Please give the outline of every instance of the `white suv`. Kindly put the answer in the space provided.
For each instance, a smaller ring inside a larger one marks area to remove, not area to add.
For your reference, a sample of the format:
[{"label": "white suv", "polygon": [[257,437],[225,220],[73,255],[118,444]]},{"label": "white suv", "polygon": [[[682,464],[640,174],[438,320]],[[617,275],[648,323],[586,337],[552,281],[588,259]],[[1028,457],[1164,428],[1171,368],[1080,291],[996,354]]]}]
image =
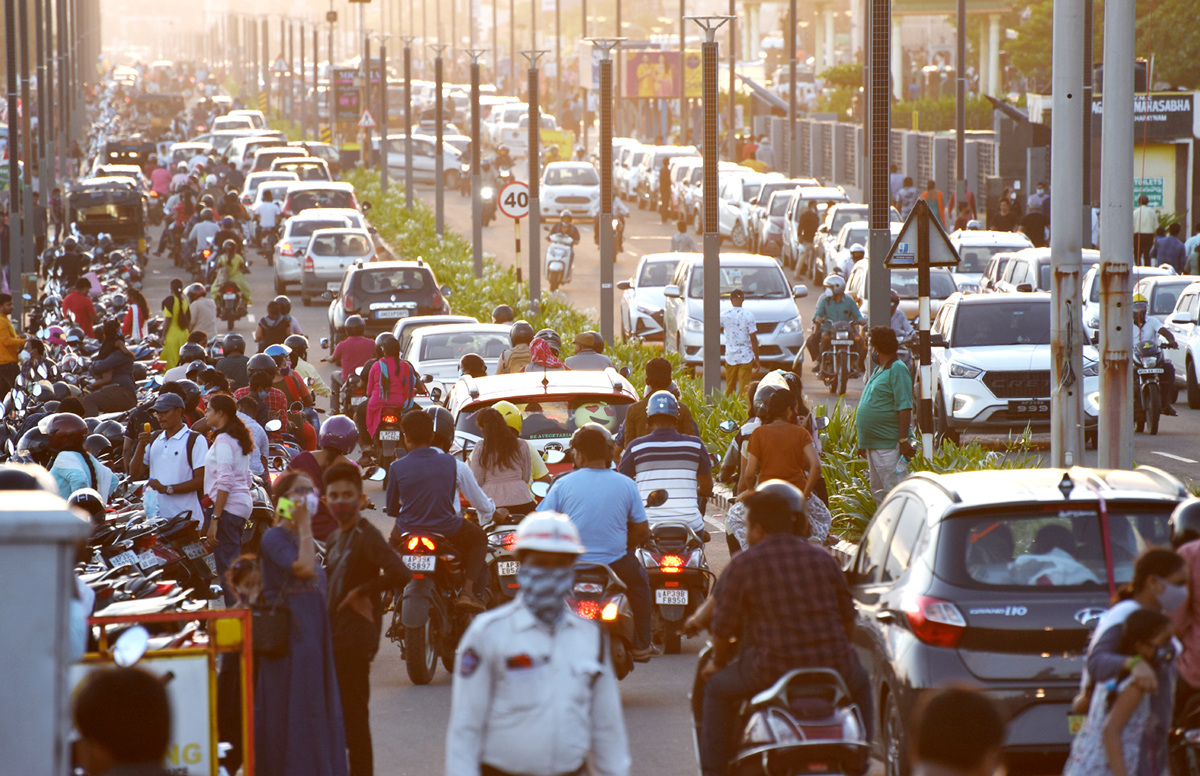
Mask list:
[{"label": "white suv", "polygon": [[1182,384],[1186,389],[1188,406],[1193,409],[1200,409],[1200,353],[1200,282],[1193,282],[1185,288],[1179,297],[1173,312],[1162,321],[1173,334],[1180,347],[1174,350],[1163,350],[1164,356],[1170,359],[1175,367],[1177,385]]},{"label": "white suv", "polygon": [[[1034,431],[1047,431],[1050,425],[1051,367],[1050,332],[1051,296],[1047,293],[1032,292],[1023,294],[953,295],[941,306],[930,331],[934,377],[934,426],[938,436],[957,442],[962,432],[1001,433],[1021,433],[1028,427]],[[1090,448],[1095,446],[1098,405],[1098,355],[1092,347],[1084,346],[1082,386],[1084,397],[1085,437]]]},{"label": "white suv", "polygon": [[956,230],[949,237],[951,243],[959,255],[959,265],[954,271],[955,282],[961,292],[972,294],[979,293],[983,275],[993,255],[1013,252],[1033,247],[1033,243],[1022,233],[976,230]]}]

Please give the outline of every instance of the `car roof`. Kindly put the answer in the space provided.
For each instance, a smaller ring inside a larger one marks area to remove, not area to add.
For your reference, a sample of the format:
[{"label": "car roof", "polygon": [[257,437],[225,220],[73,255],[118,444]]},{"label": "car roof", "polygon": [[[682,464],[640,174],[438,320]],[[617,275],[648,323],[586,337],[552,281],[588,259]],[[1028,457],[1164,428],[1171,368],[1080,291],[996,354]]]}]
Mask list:
[{"label": "car roof", "polygon": [[509,334],[511,326],[506,324],[495,324],[475,322],[463,322],[461,323],[449,323],[422,327],[412,333],[411,337],[415,340],[432,333],[482,332]]},{"label": "car roof", "polygon": [[126,172],[141,173],[141,168],[136,165],[122,164],[101,164],[95,169],[116,172]]},{"label": "car roof", "polygon": [[296,221],[315,220],[329,220],[348,217],[348,209],[315,208],[311,208],[289,217],[288,222]]},{"label": "car roof", "polygon": [[312,235],[312,239],[318,236],[345,234],[350,234],[364,237],[370,239],[369,234],[365,229],[354,227],[331,227],[315,230]]},{"label": "car roof", "polygon": [[552,371],[537,371],[513,374],[496,375],[478,378],[461,378],[455,386],[454,396],[461,396],[465,393],[468,398],[456,411],[462,411],[479,404],[490,404],[503,399],[518,399],[527,397],[531,400],[544,399],[551,396],[560,395],[565,398],[582,393],[587,394],[602,394],[624,399],[629,403],[637,402],[639,397],[631,382],[622,376],[615,369],[609,368],[602,371],[584,370]]},{"label": "car roof", "polygon": [[1007,293],[985,294],[967,294],[957,293],[948,299],[957,297],[959,304],[973,305],[996,304],[1007,302],[1020,302],[1030,300],[1038,300],[1048,303],[1052,300],[1050,292],[1044,291],[1035,291],[1016,294]]},{"label": "car roof", "polygon": [[[1068,505],[1081,502],[1095,503],[1102,495],[1106,500],[1123,499],[1153,500],[1170,504],[1187,497],[1187,491],[1178,479],[1155,467],[1139,466],[1132,470],[1109,470],[1078,467],[1070,469],[1052,468],[989,470],[943,474],[923,472],[911,476],[903,483],[902,488],[927,493],[938,493],[953,504],[955,509],[1030,502]],[[1065,476],[1069,476],[1074,486],[1067,499],[1059,488]]]},{"label": "car roof", "polygon": [[817,186],[819,187],[799,187],[797,195],[799,199],[833,200],[840,198],[843,202],[848,199],[846,193],[839,187]]},{"label": "car roof", "polygon": [[299,181],[299,177],[296,173],[282,170],[258,170],[247,174],[246,180],[281,181],[286,181],[290,180]]},{"label": "car roof", "polygon": [[644,254],[641,259],[648,262],[655,261],[678,261],[684,259],[699,257],[703,259],[703,254],[698,252],[662,252],[658,253]]},{"label": "car roof", "polygon": [[[719,257],[719,264],[723,267],[750,266],[764,266],[768,265],[780,268],[778,260],[769,256],[736,252],[720,252]],[[679,253],[683,260],[694,264],[702,261],[704,257],[702,253]]]},{"label": "car roof", "polygon": [[[392,260],[394,261],[373,261],[368,265],[351,268],[357,271],[368,269],[376,270],[399,269],[417,269],[415,268],[428,269],[432,274],[432,270],[425,262],[418,261]],[[361,232],[362,230],[355,230]]]},{"label": "car roof", "polygon": [[336,190],[354,193],[354,187],[352,183],[337,181],[318,181],[314,182],[299,182],[288,188],[289,195],[296,192],[311,190]]},{"label": "car roof", "polygon": [[1004,231],[980,230],[956,230],[949,235],[951,241],[959,241],[965,244],[982,245],[1025,245],[1032,248],[1032,243],[1027,236],[1020,233]]},{"label": "car roof", "polygon": [[578,161],[559,161],[555,162],[552,162],[546,165],[546,170],[553,168],[585,168],[594,170],[595,169],[591,163]]},{"label": "car roof", "polygon": [[[1051,249],[1048,247],[1030,247],[1014,252],[1014,257],[1018,257],[1035,261],[1049,261],[1051,258]],[[1094,249],[1082,249],[1082,258],[1084,262],[1092,263],[1096,263],[1100,261],[1100,254],[1098,250]]]}]

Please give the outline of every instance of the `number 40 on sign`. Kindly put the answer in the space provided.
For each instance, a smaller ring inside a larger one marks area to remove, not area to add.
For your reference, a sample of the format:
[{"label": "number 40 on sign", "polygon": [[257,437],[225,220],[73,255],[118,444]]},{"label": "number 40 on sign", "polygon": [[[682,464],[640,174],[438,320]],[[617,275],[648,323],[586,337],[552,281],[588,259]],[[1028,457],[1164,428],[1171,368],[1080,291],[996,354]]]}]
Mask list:
[{"label": "number 40 on sign", "polygon": [[502,214],[515,220],[521,219],[527,216],[529,211],[529,187],[525,182],[514,181],[507,184],[500,190],[498,198],[498,207]]}]

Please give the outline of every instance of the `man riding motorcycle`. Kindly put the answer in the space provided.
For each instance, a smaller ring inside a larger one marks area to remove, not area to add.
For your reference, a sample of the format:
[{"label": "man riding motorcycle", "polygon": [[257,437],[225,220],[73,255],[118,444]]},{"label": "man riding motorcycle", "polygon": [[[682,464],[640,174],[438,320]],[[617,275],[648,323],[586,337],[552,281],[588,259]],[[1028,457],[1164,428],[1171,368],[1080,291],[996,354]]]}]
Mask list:
[{"label": "man riding motorcycle", "polygon": [[[1166,347],[1172,349],[1179,347],[1173,333],[1155,317],[1148,315],[1148,301],[1144,295],[1136,294],[1133,298],[1132,310],[1135,327],[1133,338],[1133,350],[1135,354],[1139,353],[1142,344],[1147,342],[1157,344],[1160,336],[1167,340]],[[1172,360],[1160,357],[1160,363],[1164,371],[1159,377],[1161,400],[1161,411],[1163,415],[1176,416],[1177,412],[1172,405],[1175,391],[1175,369]]]},{"label": "man riding motorcycle", "polygon": [[496,173],[499,174],[500,168],[506,167],[511,169],[516,165],[510,154],[508,147],[505,145],[500,145],[496,150],[496,154],[493,159],[492,164],[496,169]]},{"label": "man riding motorcycle", "polygon": [[189,256],[207,246],[209,238],[213,239],[213,244],[217,246],[216,238],[220,228],[214,217],[214,213],[211,207],[205,207],[200,211],[199,220],[192,226],[185,239],[185,243],[187,247]]},{"label": "man riding motorcycle", "polygon": [[[618,196],[614,195],[613,200],[611,215],[623,224],[630,211],[624,203]],[[594,231],[593,235],[595,244],[599,245],[600,223],[600,213],[598,212],[594,220]],[[618,244],[613,247],[620,249],[619,239],[614,228],[614,240],[618,240]]]},{"label": "man riding motorcycle", "polygon": [[573,215],[567,210],[561,212],[561,219],[548,231],[550,236],[561,234],[565,235],[571,239],[571,246],[573,247],[579,243],[581,238],[578,228],[573,225]]},{"label": "man riding motorcycle", "polygon": [[241,290],[246,308],[251,306],[251,290],[245,276],[246,262],[238,250],[238,245],[233,239],[226,239],[221,246],[221,252],[216,264],[217,277],[212,286],[210,295],[215,300],[219,299],[222,291],[222,286],[227,282],[234,284]]},{"label": "man riding motorcycle", "polygon": [[[813,361],[813,371],[820,374],[823,351],[828,348],[832,333],[833,322],[840,321],[860,322],[864,320],[860,309],[853,299],[845,294],[846,281],[838,275],[830,275],[825,278],[823,285],[831,292],[828,296],[822,296],[819,300],[813,318],[814,330],[806,342],[806,346]],[[865,347],[861,333],[855,331],[852,350],[859,355],[860,365],[864,363]],[[815,328],[819,323],[820,329]]]}]

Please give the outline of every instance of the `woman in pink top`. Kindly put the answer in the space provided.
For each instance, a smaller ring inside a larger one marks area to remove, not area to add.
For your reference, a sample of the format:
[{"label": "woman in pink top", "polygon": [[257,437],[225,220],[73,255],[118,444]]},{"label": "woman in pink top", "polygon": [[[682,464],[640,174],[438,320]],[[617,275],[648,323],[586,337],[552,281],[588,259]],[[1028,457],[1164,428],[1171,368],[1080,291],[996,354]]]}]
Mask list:
[{"label": "woman in pink top", "polygon": [[377,338],[376,343],[382,351],[380,357],[372,366],[368,376],[367,387],[367,408],[366,413],[368,433],[371,438],[375,437],[382,418],[384,407],[392,407],[402,410],[407,408],[412,402],[417,390],[417,381],[415,372],[408,362],[400,358],[400,348],[398,338],[388,333]]},{"label": "woman in pink top", "polygon": [[[230,396],[220,394],[210,396],[205,414],[209,428],[213,430],[213,437],[204,461],[204,492],[213,503],[213,515],[208,528],[208,539],[217,543],[214,553],[218,579],[225,580],[228,569],[240,554],[244,529],[252,513],[253,499],[251,494],[252,478],[249,468],[250,456],[256,452],[249,430],[238,416],[235,400]],[[226,587],[226,605],[233,605],[233,591]]]}]

